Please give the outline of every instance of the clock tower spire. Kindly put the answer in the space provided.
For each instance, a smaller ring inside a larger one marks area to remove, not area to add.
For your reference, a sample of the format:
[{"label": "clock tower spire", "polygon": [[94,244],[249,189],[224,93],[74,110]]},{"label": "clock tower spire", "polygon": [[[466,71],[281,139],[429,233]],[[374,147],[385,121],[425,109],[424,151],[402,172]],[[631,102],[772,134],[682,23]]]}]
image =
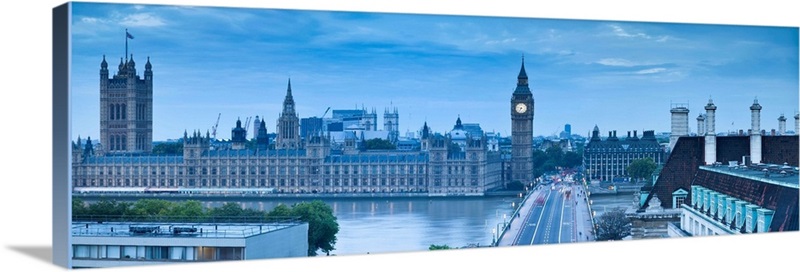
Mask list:
[{"label": "clock tower spire", "polygon": [[512,142],[511,175],[511,181],[526,185],[533,182],[533,162],[532,158],[533,146],[533,133],[534,101],[533,96],[528,83],[528,77],[525,69],[523,56],[520,71],[517,80],[517,85],[512,95],[511,102]]}]

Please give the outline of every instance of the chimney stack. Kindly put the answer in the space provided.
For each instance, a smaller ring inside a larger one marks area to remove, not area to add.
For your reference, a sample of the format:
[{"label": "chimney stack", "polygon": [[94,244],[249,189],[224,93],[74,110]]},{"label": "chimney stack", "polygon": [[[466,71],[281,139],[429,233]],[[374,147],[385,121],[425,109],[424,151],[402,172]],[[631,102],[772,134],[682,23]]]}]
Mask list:
[{"label": "chimney stack", "polygon": [[688,116],[689,110],[686,105],[682,104],[673,104],[671,110],[671,129],[669,147],[671,151],[674,147],[679,137],[684,136],[688,136],[689,125],[688,120]]},{"label": "chimney stack", "polygon": [[706,165],[713,165],[716,161],[716,146],[715,123],[715,111],[717,107],[714,104],[711,98],[708,103],[705,107],[706,113],[706,124],[705,147],[705,161]]},{"label": "chimney stack", "polygon": [[779,123],[779,127],[778,131],[779,135],[785,135],[786,133],[786,120],[787,120],[784,115],[782,113],[778,119]]},{"label": "chimney stack", "polygon": [[750,149],[751,163],[756,164],[761,162],[761,137],[762,135],[760,127],[760,111],[763,107],[758,103],[757,99],[754,99],[754,104],[750,107],[751,113],[751,117],[752,133],[750,136]]},{"label": "chimney stack", "polygon": [[701,113],[696,119],[697,121],[697,134],[698,136],[702,136],[705,135],[705,115]]}]

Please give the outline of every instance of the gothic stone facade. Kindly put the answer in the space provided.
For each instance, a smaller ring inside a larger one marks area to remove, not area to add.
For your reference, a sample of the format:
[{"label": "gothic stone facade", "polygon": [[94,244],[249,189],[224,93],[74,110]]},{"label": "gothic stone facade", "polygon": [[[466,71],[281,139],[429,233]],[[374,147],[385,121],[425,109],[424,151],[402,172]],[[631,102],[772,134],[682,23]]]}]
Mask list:
[{"label": "gothic stone facade", "polygon": [[[97,187],[116,188],[150,187],[150,188],[272,188],[279,193],[424,193],[431,195],[482,195],[487,191],[502,186],[501,161],[499,152],[487,150],[485,137],[470,140],[466,149],[457,152],[448,150],[452,139],[448,137],[431,137],[424,140],[430,148],[420,151],[364,151],[342,154],[331,149],[329,138],[323,135],[315,135],[304,140],[299,138],[299,124],[289,82],[281,114],[278,120],[276,146],[271,149],[262,144],[252,148],[233,148],[212,150],[208,133],[204,136],[198,132],[183,136],[183,155],[151,155],[151,138],[146,138],[147,145],[138,145],[139,140],[131,141],[122,149],[111,149],[118,152],[99,152],[91,140],[83,142],[79,139],[73,146],[73,188]],[[136,81],[136,86],[146,86],[146,89],[128,88],[121,92],[147,94],[130,103],[145,105],[143,117],[151,121],[152,89],[152,70],[148,59],[144,81]],[[110,140],[105,131],[110,131],[114,122],[101,122],[101,142],[116,146],[119,141]],[[132,59],[126,64],[120,66],[120,74],[128,78],[136,78]],[[124,118],[124,114],[117,115],[116,110],[103,106],[100,118],[109,119],[109,113]],[[139,106],[134,110],[128,109],[128,116],[139,118]],[[107,74],[105,59],[101,65],[101,77]],[[144,122],[149,129],[142,132],[151,135],[152,121]],[[119,104],[123,102],[107,102],[101,99],[101,104]]]}]

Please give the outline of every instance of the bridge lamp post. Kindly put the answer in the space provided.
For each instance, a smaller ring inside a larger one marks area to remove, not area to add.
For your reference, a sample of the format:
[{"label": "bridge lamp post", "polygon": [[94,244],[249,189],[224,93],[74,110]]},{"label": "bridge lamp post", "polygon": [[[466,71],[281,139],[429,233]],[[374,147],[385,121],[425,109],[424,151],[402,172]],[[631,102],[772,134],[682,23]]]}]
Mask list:
[{"label": "bridge lamp post", "polygon": [[492,230],[492,236],[493,240],[492,245],[495,246],[496,246],[497,242],[497,237],[496,232],[497,234],[497,230],[498,229],[494,228]]}]

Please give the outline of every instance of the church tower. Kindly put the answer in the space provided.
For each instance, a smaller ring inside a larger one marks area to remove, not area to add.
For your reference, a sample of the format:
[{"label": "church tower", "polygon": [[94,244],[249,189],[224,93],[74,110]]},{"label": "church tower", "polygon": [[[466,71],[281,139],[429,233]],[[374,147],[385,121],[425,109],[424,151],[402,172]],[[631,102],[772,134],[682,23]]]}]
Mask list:
[{"label": "church tower", "polygon": [[295,105],[292,94],[291,86],[291,82],[289,79],[287,91],[283,105],[283,109],[277,121],[277,130],[276,149],[294,149],[300,147],[299,126],[299,119],[295,109]]},{"label": "church tower", "polygon": [[533,133],[534,101],[533,96],[528,83],[528,77],[525,70],[523,57],[516,88],[512,95],[511,101],[512,141],[512,150],[511,163],[512,181],[516,181],[522,184],[528,184],[533,182],[533,170],[532,151]]},{"label": "church tower", "polygon": [[142,79],[137,74],[132,53],[129,59],[120,59],[117,73],[109,78],[108,64],[104,55],[100,67],[100,142],[102,146],[101,153],[111,154],[128,153],[150,153],[152,149],[152,125],[153,77],[152,66],[148,56]]},{"label": "church tower", "polygon": [[395,107],[391,109],[386,107],[384,114],[384,130],[389,132],[389,139],[392,143],[396,143],[398,139],[399,135],[399,118],[398,109]]}]

